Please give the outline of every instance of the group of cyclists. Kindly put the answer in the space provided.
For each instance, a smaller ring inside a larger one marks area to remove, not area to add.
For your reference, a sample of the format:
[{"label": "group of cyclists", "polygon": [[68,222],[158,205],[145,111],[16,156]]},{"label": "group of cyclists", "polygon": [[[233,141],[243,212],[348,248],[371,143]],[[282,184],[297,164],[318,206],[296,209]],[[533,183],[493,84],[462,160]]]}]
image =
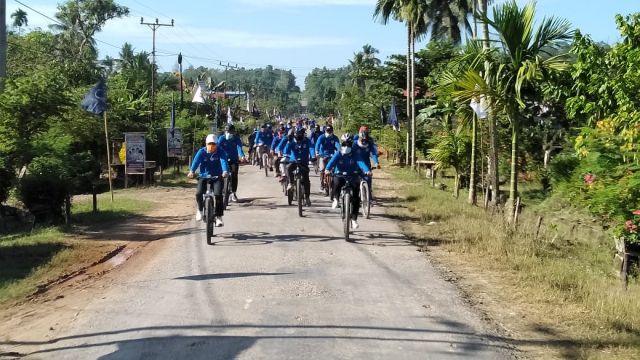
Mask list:
[{"label": "group of cyclists", "polygon": [[[299,119],[279,123],[275,130],[271,124],[263,124],[249,136],[249,154],[245,156],[242,142],[233,124],[228,124],[223,135],[208,134],[205,140],[205,147],[199,149],[194,157],[187,177],[192,178],[199,169],[198,184],[196,194],[197,211],[196,220],[202,220],[203,202],[203,195],[207,187],[207,181],[212,182],[215,199],[215,227],[223,226],[224,205],[222,200],[223,194],[223,179],[229,177],[231,189],[230,201],[237,202],[238,172],[240,163],[250,160],[255,165],[275,173],[275,177],[281,182],[287,184],[287,190],[292,189],[295,170],[301,173],[306,206],[311,206],[310,195],[311,188],[309,164],[317,164],[321,177],[320,187],[330,198],[333,210],[338,207],[338,196],[348,177],[366,180],[371,190],[372,172],[373,167],[380,168],[377,147],[367,126],[361,126],[357,135],[346,133],[339,137],[335,135],[332,124],[321,126],[313,121]],[[357,220],[360,207],[360,190],[355,187],[351,201],[351,226],[354,230],[359,227]]]}]

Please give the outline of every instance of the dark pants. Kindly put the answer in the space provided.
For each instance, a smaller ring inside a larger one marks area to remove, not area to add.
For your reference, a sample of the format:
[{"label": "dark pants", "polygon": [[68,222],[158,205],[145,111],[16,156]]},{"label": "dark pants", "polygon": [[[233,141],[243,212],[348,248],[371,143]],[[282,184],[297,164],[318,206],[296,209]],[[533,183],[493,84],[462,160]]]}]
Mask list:
[{"label": "dark pants", "polygon": [[[302,180],[306,197],[309,198],[310,194],[309,166],[305,164],[300,164],[300,170],[302,174]],[[294,172],[298,165],[297,163],[290,163],[287,168],[287,174],[289,182],[293,184],[294,180]]]},{"label": "dark pants", "polygon": [[[352,188],[352,192],[353,196],[351,200],[352,219],[357,220],[361,202],[360,195],[359,179],[355,178],[351,180]],[[343,177],[339,177],[333,176],[333,191],[334,197],[339,199],[340,193],[342,189],[346,182],[346,179]]]},{"label": "dark pants", "polygon": [[275,170],[277,175],[281,175],[280,172],[280,164],[282,160],[282,158],[276,155],[274,165],[275,166]]},{"label": "dark pants", "polygon": [[202,213],[204,205],[203,194],[205,194],[207,189],[207,181],[213,182],[212,183],[214,193],[216,206],[215,211],[215,216],[223,216],[224,210],[222,192],[223,194],[223,179],[224,178],[220,177],[214,180],[210,179],[199,179],[196,194],[196,199],[198,206],[198,208]]},{"label": "dark pants", "polygon": [[234,194],[237,191],[238,185],[239,160],[228,160],[228,164],[230,169],[231,190]]}]

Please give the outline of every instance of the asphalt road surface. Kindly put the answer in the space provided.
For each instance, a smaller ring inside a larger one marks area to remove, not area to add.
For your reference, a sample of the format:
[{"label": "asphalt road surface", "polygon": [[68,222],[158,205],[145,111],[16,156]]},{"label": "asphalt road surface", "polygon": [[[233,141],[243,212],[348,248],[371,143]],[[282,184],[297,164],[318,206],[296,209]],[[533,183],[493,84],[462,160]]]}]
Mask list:
[{"label": "asphalt road surface", "polygon": [[305,218],[298,218],[296,206],[288,206],[277,182],[252,166],[242,166],[238,204],[231,204],[224,218],[225,226],[216,230],[215,246],[206,245],[203,223],[190,219],[176,235],[154,243],[153,256],[131,258],[118,272],[118,278],[80,307],[71,311],[54,337],[42,337],[16,330],[9,350],[28,359],[435,359],[495,359],[512,358],[509,348],[487,333],[479,317],[464,302],[454,285],[444,280],[424,256],[401,235],[395,219],[385,216],[382,206],[374,206],[371,219],[360,219],[360,228],[353,233],[354,243],[344,242],[339,214],[319,192],[319,178],[312,176],[312,207],[304,210]]}]

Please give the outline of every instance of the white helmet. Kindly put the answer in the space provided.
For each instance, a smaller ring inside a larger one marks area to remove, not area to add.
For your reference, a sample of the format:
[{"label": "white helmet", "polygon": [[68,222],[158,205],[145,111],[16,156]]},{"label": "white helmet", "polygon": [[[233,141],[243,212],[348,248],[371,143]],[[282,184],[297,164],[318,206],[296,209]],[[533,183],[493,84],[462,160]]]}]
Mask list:
[{"label": "white helmet", "polygon": [[215,135],[213,134],[208,134],[205,141],[205,144],[209,144],[212,143],[217,144],[217,139]]}]

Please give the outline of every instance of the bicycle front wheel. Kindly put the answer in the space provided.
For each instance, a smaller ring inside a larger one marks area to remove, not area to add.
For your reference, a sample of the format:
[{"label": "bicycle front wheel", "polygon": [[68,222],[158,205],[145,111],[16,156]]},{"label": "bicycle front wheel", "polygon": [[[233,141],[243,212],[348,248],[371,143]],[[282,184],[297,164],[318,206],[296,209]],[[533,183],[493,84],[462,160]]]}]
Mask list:
[{"label": "bicycle front wheel", "polygon": [[269,177],[268,176],[268,158],[267,154],[263,154],[262,160],[264,169],[265,171],[265,176]]},{"label": "bicycle front wheel", "polygon": [[214,232],[214,221],[215,215],[214,202],[211,196],[208,196],[205,201],[205,205],[206,227],[206,240],[208,245],[212,245],[212,239]]},{"label": "bicycle front wheel", "polygon": [[302,184],[300,176],[298,176],[296,180],[296,188],[298,204],[298,211],[299,217],[302,217],[303,209],[304,194],[302,188]]},{"label": "bicycle front wheel", "polygon": [[224,197],[223,202],[225,211],[227,208],[229,203],[230,193],[231,193],[230,178],[228,177],[224,179]]},{"label": "bicycle front wheel", "polygon": [[361,205],[363,212],[363,213],[367,219],[370,217],[371,201],[368,183],[366,181],[362,181],[360,185],[360,189]]},{"label": "bicycle front wheel", "polygon": [[350,241],[350,233],[351,211],[351,194],[347,193],[342,197],[342,206],[344,215],[343,218],[343,224],[344,236],[346,241]]}]

